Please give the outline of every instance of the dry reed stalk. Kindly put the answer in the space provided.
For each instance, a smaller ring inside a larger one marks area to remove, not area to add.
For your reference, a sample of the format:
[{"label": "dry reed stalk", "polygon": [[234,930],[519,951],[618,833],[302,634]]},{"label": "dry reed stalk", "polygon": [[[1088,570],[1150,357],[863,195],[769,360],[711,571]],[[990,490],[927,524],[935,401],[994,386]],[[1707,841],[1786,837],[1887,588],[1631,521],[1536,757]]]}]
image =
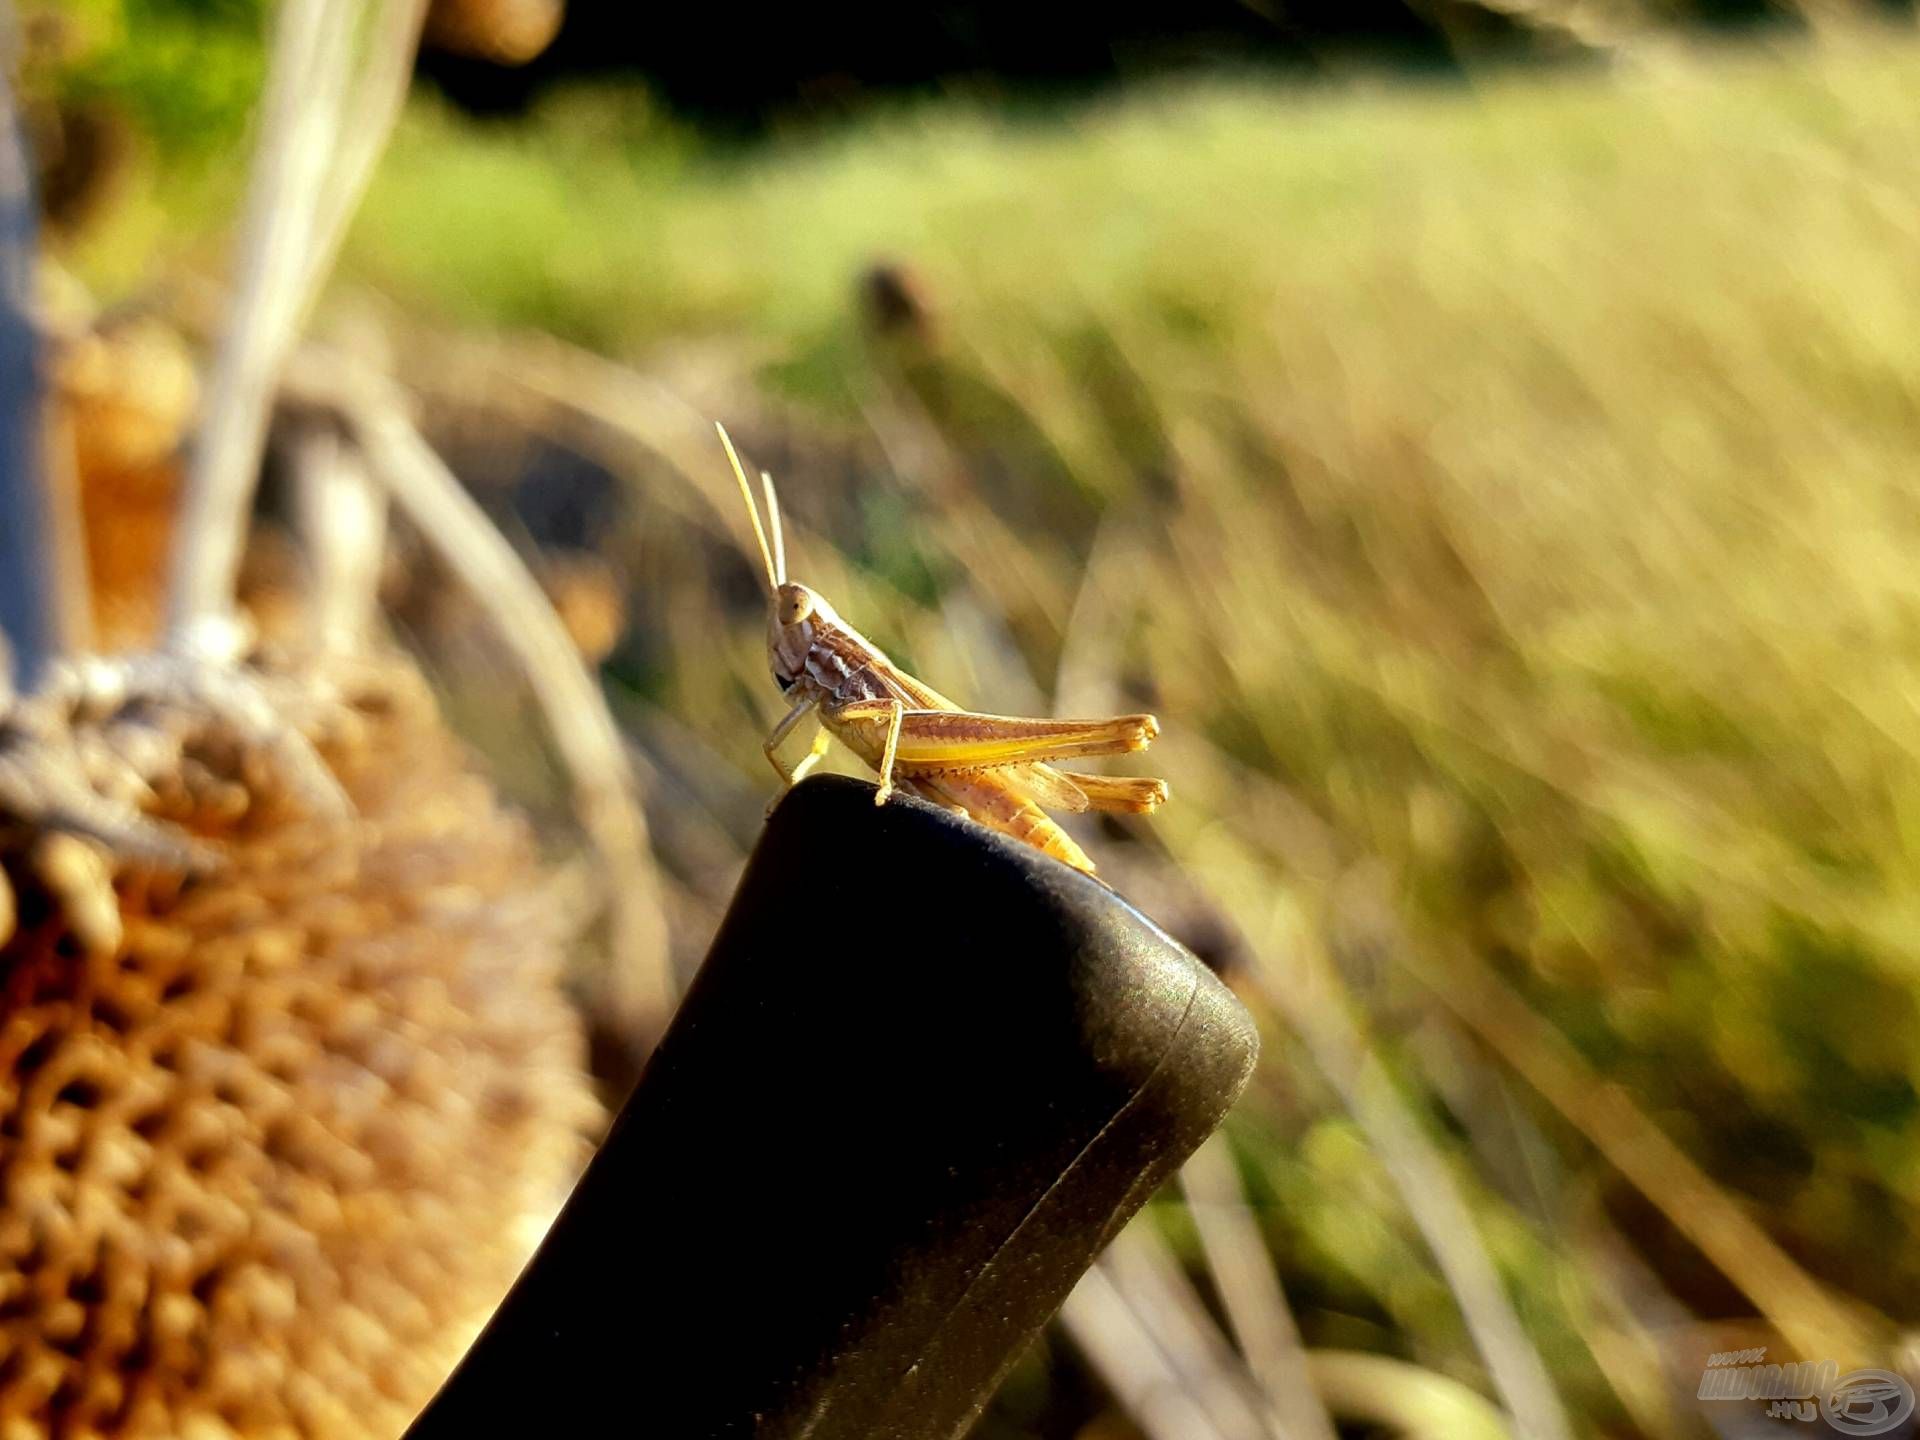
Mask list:
[{"label": "dry reed stalk", "polygon": [[307,618],[311,643],[321,651],[347,655],[362,650],[372,637],[387,527],[388,498],[369,476],[363,458],[329,415],[298,421],[289,442],[300,530],[312,575],[310,613]]},{"label": "dry reed stalk", "polygon": [[204,420],[196,442],[175,544],[167,628],[171,643],[212,644],[217,651],[233,647],[235,584],[276,386],[311,292],[313,241],[349,78],[354,25],[360,6],[347,0],[283,0],[278,13],[263,112],[262,134],[249,191],[240,247],[239,280],[210,381]]},{"label": "dry reed stalk", "polygon": [[1270,1254],[1246,1198],[1225,1136],[1217,1132],[1190,1157],[1180,1173],[1181,1187],[1216,1289],[1240,1350],[1289,1440],[1335,1440],[1334,1426],[1313,1385],[1302,1340]]},{"label": "dry reed stalk", "polygon": [[573,781],[576,809],[602,863],[614,961],[610,999],[627,1028],[656,1035],[678,1000],[660,889],[626,746],[601,693],[551,604],[517,554],[410,421],[393,391],[317,349],[307,349],[290,379],[304,400],[331,408],[343,422],[377,482],[392,496],[496,625],[522,667]]},{"label": "dry reed stalk", "polygon": [[[230,630],[235,580],[275,392],[303,320],[316,298],[404,102],[424,15],[424,0],[283,0],[264,105],[265,118],[242,232],[240,278],[217,359],[181,518],[169,602],[169,632],[175,641]],[[370,11],[374,18],[357,82],[353,71],[358,25]]]},{"label": "dry reed stalk", "polygon": [[1169,1357],[1145,1318],[1125,1299],[1103,1269],[1095,1265],[1074,1288],[1059,1317],[1068,1334],[1148,1440],[1243,1440],[1221,1430],[1187,1389],[1184,1376]]},{"label": "dry reed stalk", "polygon": [[1562,1115],[1751,1301],[1799,1354],[1835,1357],[1842,1365],[1869,1363],[1887,1353],[1887,1335],[1871,1318],[1835,1295],[1785,1253],[1767,1232],[1647,1116],[1620,1085],[1607,1081],[1543,1018],[1484,962],[1461,947],[1450,946],[1437,958],[1411,942],[1395,946],[1396,959]]},{"label": "dry reed stalk", "polygon": [[1510,1429],[1506,1418],[1482,1396],[1457,1381],[1393,1357],[1361,1352],[1318,1349],[1306,1352],[1314,1387],[1331,1411],[1347,1420],[1383,1427],[1402,1440],[1509,1440],[1528,1432]]},{"label": "dry reed stalk", "polygon": [[1197,1290],[1150,1222],[1135,1222],[1117,1235],[1097,1264],[1149,1329],[1172,1363],[1187,1390],[1224,1434],[1259,1440],[1298,1440],[1264,1399],[1255,1380],[1211,1316]]},{"label": "dry reed stalk", "polygon": [[[340,382],[344,370],[310,349],[288,374],[296,329],[336,248],[403,97],[407,67],[395,56],[409,56],[421,24],[418,0],[390,0],[356,110],[361,119],[339,160],[321,153],[343,105],[345,39],[332,84],[309,93],[304,111],[283,115],[270,105],[243,252],[247,259],[232,325],[221,351],[176,550],[171,616],[175,640],[191,640],[205,629],[194,616],[221,622],[231,615],[233,578],[265,430],[269,379],[297,392],[318,391],[320,405],[373,406],[356,443],[383,483],[397,486],[425,536],[438,546],[522,662],[573,781],[577,811],[606,871],[615,1004],[629,1030],[657,1034],[677,997],[645,823],[621,740],[603,698],[537,583],[399,411],[357,380]],[[298,53],[308,22],[284,13],[275,56]],[[270,206],[294,178],[326,193],[305,196],[297,215]],[[329,563],[328,582],[362,583],[359,568]],[[360,604],[350,595],[319,599],[320,610]],[[214,641],[231,625],[214,624]],[[335,13],[331,25],[352,27]]]},{"label": "dry reed stalk", "polygon": [[378,11],[367,45],[367,61],[351,99],[346,103],[340,148],[317,208],[305,261],[306,289],[300,308],[305,310],[332,269],[339,250],[405,102],[429,0],[373,0]]},{"label": "dry reed stalk", "polygon": [[[1306,1043],[1312,1057],[1368,1139],[1444,1275],[1494,1385],[1520,1433],[1539,1440],[1570,1440],[1572,1430],[1545,1364],[1525,1333],[1469,1208],[1443,1158],[1424,1133],[1347,1007],[1351,1002],[1327,958],[1316,951],[1290,955],[1291,973],[1275,973],[1276,962],[1256,948],[1255,976],[1266,999]],[[1303,966],[1310,974],[1304,983],[1298,971]]]},{"label": "dry reed stalk", "polygon": [[[193,638],[204,620],[228,617],[246,510],[264,441],[269,385],[282,378],[298,326],[337,248],[399,109],[424,12],[420,0],[391,0],[381,8],[369,65],[351,104],[345,94],[355,6],[343,4],[314,16],[314,0],[287,0],[276,42],[264,131],[242,248],[244,261],[233,324],[222,346],[177,546],[170,624],[175,640]],[[405,487],[427,536],[450,549],[449,559],[496,621],[523,662],[570,768],[582,821],[607,867],[617,981],[627,987],[618,997],[635,1028],[656,1032],[673,1006],[674,990],[644,824],[621,743],[598,689],[579,664],[563,631],[556,646],[552,610],[512,553],[458,488],[409,426],[396,434],[386,417],[370,427],[382,456],[381,477]],[[358,117],[336,155],[342,109]],[[315,42],[328,43],[317,62],[303,52]]]}]

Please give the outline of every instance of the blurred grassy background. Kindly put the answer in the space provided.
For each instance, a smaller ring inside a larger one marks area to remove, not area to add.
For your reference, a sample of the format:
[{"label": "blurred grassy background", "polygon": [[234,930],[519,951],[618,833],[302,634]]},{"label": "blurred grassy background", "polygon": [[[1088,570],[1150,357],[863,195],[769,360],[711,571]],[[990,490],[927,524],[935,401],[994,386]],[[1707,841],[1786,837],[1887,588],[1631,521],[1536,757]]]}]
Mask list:
[{"label": "blurred grassy background", "polygon": [[[605,670],[641,753],[683,961],[698,955],[772,784],[756,748],[778,709],[728,479],[698,429],[719,414],[783,483],[794,571],[926,680],[987,710],[1153,708],[1166,730],[1151,758],[1176,799],[1152,824],[1090,832],[1103,871],[1229,973],[1271,1024],[1264,1075],[1231,1128],[1234,1153],[1308,1345],[1395,1354],[1486,1391],[1484,1364],[1410,1207],[1409,1185],[1342,1065],[1374,1058],[1456,1183],[1580,1434],[1705,1434],[1691,1395],[1706,1353],[1749,1335],[1899,1354],[1919,1296],[1920,1066],[1920,487],[1920,40],[1910,27],[1843,25],[1784,41],[1651,50],[1620,66],[1488,70],[1463,79],[1167,80],[1063,108],[916,101],[743,144],[705,137],[629,86],[574,85],[507,121],[417,96],[348,247],[332,310],[377,318],[441,445],[524,540],[594,557],[616,576],[627,627]],[[72,263],[108,296],[218,265],[236,176],[204,137],[237,134],[258,57],[238,43],[177,135],[156,123],[112,210],[69,243]],[[982,1428],[990,1436],[1129,1433],[1061,1346],[1028,1361]],[[538,797],[524,738],[445,652],[455,709]],[[107,47],[70,71],[75,91],[134,93]],[[1172,1196],[1153,1213],[1189,1261],[1196,1239]],[[144,36],[133,4],[101,23]]]}]

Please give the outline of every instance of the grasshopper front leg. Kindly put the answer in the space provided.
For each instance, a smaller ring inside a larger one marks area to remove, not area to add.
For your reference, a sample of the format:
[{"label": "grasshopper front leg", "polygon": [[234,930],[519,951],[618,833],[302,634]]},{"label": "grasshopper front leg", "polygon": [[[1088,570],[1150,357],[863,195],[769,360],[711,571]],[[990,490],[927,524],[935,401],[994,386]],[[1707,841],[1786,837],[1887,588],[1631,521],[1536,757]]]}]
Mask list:
[{"label": "grasshopper front leg", "polygon": [[807,697],[796,703],[776,725],[763,742],[763,752],[782,780],[784,788],[790,789],[816,763],[826,747],[829,738],[824,730],[816,737],[812,751],[799,765],[789,768],[782,761],[777,752],[780,745],[800,722],[815,708],[817,701]]},{"label": "grasshopper front leg", "polygon": [[831,743],[831,733],[822,727],[815,735],[808,754],[801,759],[792,769],[789,780],[789,788],[805,777],[823,758]]}]

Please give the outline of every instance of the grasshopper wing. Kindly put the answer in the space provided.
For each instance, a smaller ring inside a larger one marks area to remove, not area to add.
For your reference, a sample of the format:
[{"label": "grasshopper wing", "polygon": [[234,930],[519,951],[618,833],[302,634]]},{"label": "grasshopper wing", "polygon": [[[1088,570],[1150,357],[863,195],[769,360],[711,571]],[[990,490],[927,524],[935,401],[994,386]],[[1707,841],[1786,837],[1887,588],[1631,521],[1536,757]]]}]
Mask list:
[{"label": "grasshopper wing", "polygon": [[1046,764],[1035,762],[995,767],[985,773],[1002,779],[1010,788],[1044,810],[1055,810],[1071,813],[1083,813],[1092,807],[1088,795],[1072,780],[1063,773]]}]

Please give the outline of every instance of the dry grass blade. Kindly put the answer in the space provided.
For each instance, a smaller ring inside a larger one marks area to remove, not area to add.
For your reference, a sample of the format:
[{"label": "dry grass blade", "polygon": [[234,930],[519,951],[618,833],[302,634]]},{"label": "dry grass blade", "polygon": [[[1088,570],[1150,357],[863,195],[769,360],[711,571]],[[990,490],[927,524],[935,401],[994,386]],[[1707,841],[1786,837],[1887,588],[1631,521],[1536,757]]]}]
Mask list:
[{"label": "dry grass blade", "polygon": [[1363,1352],[1314,1350],[1306,1354],[1314,1386],[1331,1411],[1351,1420],[1384,1427],[1403,1440],[1507,1440],[1512,1433],[1502,1415],[1484,1398],[1459,1382],[1396,1358]]},{"label": "dry grass blade", "polygon": [[1654,22],[1645,9],[1638,5],[1613,3],[1608,0],[1471,0],[1478,7],[1505,18],[1549,40],[1566,42],[1593,53],[1621,58],[1631,58],[1646,44]]},{"label": "dry grass blade", "polygon": [[1225,1137],[1216,1133],[1191,1156],[1181,1173],[1181,1185],[1211,1273],[1239,1347],[1289,1440],[1336,1440],[1333,1423],[1312,1385],[1302,1341],[1267,1247],[1249,1208]]},{"label": "dry grass blade", "polygon": [[399,116],[407,94],[427,8],[426,0],[383,0],[370,40],[367,64],[348,107],[339,157],[319,206],[308,257],[309,297],[332,267],[349,224],[364,195],[377,160]]},{"label": "dry grass blade", "polygon": [[1520,1433],[1543,1440],[1567,1440],[1572,1430],[1544,1362],[1527,1337],[1466,1202],[1438,1150],[1430,1143],[1347,1009],[1348,999],[1324,954],[1294,957],[1312,969],[1313,983],[1303,984],[1299,975],[1274,975],[1272,959],[1263,958],[1257,972],[1263,993],[1306,1042],[1315,1062],[1366,1134],[1447,1280],[1494,1384]]},{"label": "dry grass blade", "polygon": [[1081,1279],[1062,1308],[1061,1319],[1066,1331],[1148,1440],[1241,1440],[1220,1430],[1191,1394],[1144,1317],[1122,1295],[1102,1267],[1096,1266]]},{"label": "dry grass blade", "polygon": [[1580,1310],[1582,1337],[1606,1374],[1610,1387],[1639,1429],[1654,1440],[1693,1440],[1708,1433],[1706,1421],[1690,1401],[1699,1376],[1693,1369],[1697,1352],[1673,1339],[1697,1333],[1698,1318],[1674,1297],[1663,1280],[1632,1247],[1604,1211],[1597,1194],[1574,1201],[1571,1224],[1583,1285],[1593,1300]]},{"label": "dry grass blade", "polygon": [[1607,1081],[1485,963],[1461,947],[1449,947],[1442,962],[1408,943],[1396,947],[1400,961],[1570,1122],[1751,1300],[1801,1355],[1835,1356],[1841,1363],[1864,1363],[1885,1352],[1870,1321],[1848,1307],[1787,1255],[1759,1224],[1648,1117],[1621,1086]]},{"label": "dry grass blade", "polygon": [[363,456],[347,440],[330,416],[301,423],[289,446],[299,523],[312,573],[313,610],[308,619],[317,648],[350,654],[364,645],[373,624],[387,524],[387,495],[369,477]]},{"label": "dry grass blade", "polygon": [[1672,1337],[1688,1333],[1698,1320],[1645,1266],[1607,1220],[1590,1182],[1571,1181],[1565,1162],[1512,1090],[1523,1082],[1475,1055],[1476,1043],[1453,1016],[1419,1015],[1408,1049],[1428,1084],[1457,1122],[1479,1174],[1545,1234],[1572,1231],[1569,1260],[1555,1285],[1570,1322],[1588,1346],[1609,1389],[1649,1440],[1705,1433],[1698,1423],[1689,1428],[1675,1405],[1685,1388],[1675,1386],[1673,1373],[1694,1363],[1690,1348],[1673,1346]]},{"label": "dry grass blade", "polygon": [[1116,1237],[1099,1263],[1121,1295],[1144,1320],[1192,1394],[1225,1434],[1300,1440],[1265,1403],[1258,1387],[1161,1236],[1147,1221],[1137,1221]]}]

